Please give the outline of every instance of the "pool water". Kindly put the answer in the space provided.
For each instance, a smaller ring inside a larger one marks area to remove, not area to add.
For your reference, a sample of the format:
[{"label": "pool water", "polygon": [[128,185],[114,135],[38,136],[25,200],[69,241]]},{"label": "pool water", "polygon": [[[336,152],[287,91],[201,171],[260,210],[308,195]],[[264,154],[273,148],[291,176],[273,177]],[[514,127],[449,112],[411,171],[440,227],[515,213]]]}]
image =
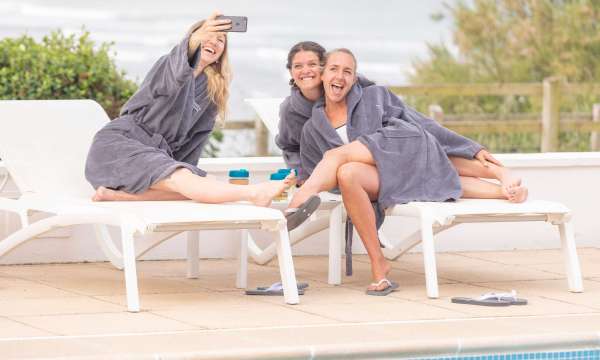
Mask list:
[{"label": "pool water", "polygon": [[533,360],[531,359],[540,360],[600,360],[600,349],[584,349],[580,350],[557,351],[539,352],[533,352],[511,353],[497,354],[475,355],[464,356],[458,355],[454,356],[440,357],[414,358],[420,360]]}]

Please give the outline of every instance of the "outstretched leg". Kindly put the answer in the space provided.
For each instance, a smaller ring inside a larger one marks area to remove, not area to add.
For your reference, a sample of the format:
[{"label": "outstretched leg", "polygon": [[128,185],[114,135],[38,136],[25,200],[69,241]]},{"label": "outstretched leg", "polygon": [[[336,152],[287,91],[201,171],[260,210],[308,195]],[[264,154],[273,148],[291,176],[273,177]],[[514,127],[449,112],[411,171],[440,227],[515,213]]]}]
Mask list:
[{"label": "outstretched leg", "polygon": [[[126,201],[161,200],[176,200],[187,199],[207,203],[220,203],[236,201],[248,201],[259,206],[268,206],[275,197],[279,195],[290,186],[294,175],[290,175],[285,181],[272,181],[249,185],[236,185],[218,181],[210,177],[201,177],[184,168],[178,168],[169,177],[154,184],[147,192],[140,194],[132,194],[111,190],[111,195],[116,197],[114,200]],[[99,200],[113,200],[104,198]]]},{"label": "outstretched leg", "polygon": [[460,176],[460,180],[463,193],[462,198],[488,199],[506,199],[502,188],[500,185],[474,177]]},{"label": "outstretched leg", "polygon": [[158,201],[181,200],[188,200],[190,199],[178,193],[151,189],[139,194],[133,194],[118,190],[115,190],[100,186],[96,191],[92,199],[94,201]]},{"label": "outstretched leg", "polygon": [[[345,207],[367,251],[371,264],[372,277],[374,284],[387,277],[391,269],[391,266],[384,256],[380,247],[375,215],[370,202],[378,198],[379,186],[379,176],[375,166],[357,162],[350,162],[340,166],[337,172],[337,182],[342,194]],[[368,290],[382,290],[390,285],[382,282],[379,286],[371,285],[369,286]]]},{"label": "outstretched leg", "polygon": [[528,191],[526,187],[522,185],[521,178],[513,174],[509,169],[489,162],[487,167],[483,165],[480,161],[473,159],[466,159],[458,157],[450,157],[450,159],[460,176],[469,177],[494,179],[499,180],[502,185],[501,189],[503,193],[503,198],[507,199],[512,202],[522,202],[526,200],[528,195]]},{"label": "outstretched leg", "polygon": [[358,141],[353,141],[351,143],[326,151],[322,159],[317,165],[310,176],[295,194],[290,203],[288,208],[293,208],[297,207],[304,202],[311,196],[317,194],[322,191],[327,191],[333,189],[338,185],[337,180],[337,170],[344,164],[350,162],[358,162],[370,165],[375,165],[372,155],[367,147]]}]

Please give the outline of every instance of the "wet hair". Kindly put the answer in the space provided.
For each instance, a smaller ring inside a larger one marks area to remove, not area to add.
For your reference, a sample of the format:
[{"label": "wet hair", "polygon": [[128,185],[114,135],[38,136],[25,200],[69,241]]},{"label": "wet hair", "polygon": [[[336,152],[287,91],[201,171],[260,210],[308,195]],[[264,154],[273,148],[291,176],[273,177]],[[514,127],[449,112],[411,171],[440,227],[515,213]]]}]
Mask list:
[{"label": "wet hair", "polygon": [[[314,52],[317,56],[319,60],[320,65],[323,66],[325,58],[326,51],[324,47],[317,43],[312,41],[304,41],[296,44],[291,48],[288,54],[286,66],[287,70],[291,70],[292,64],[293,59],[296,54],[302,51],[307,51]],[[290,86],[295,86],[293,79],[290,79]]]},{"label": "wet hair", "polygon": [[336,53],[344,53],[348,55],[350,55],[353,60],[354,64],[354,70],[356,74],[357,66],[357,61],[355,56],[352,51],[346,48],[337,48],[326,53],[325,56],[323,66],[325,66],[330,56]]}]

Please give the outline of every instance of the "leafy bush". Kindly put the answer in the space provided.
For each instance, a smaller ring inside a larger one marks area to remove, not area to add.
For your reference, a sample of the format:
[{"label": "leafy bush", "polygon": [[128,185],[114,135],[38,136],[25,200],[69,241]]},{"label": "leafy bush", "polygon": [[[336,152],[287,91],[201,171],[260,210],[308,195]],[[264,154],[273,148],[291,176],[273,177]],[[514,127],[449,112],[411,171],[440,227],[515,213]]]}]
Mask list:
[{"label": "leafy bush", "polygon": [[[135,92],[139,86],[134,82],[125,78],[125,71],[118,70],[110,53],[111,43],[101,43],[98,47],[90,38],[89,32],[85,31],[79,36],[72,35],[66,36],[58,29],[38,42],[26,34],[17,38],[6,38],[0,41],[0,99],[15,99],[19,100],[34,99],[92,99],[99,103],[112,119],[118,116],[121,107]],[[207,156],[215,157],[219,150],[218,143],[222,142],[222,133],[216,129],[204,152]]]},{"label": "leafy bush", "polygon": [[89,37],[89,32],[83,32],[81,36],[70,35],[66,37],[59,29],[44,37],[39,43],[27,34],[15,39],[7,38],[0,41],[0,99],[92,99],[98,102],[112,118],[117,116],[121,107],[136,90],[137,86],[134,82],[125,78],[125,73],[118,70],[109,54],[111,43],[102,43],[95,49],[95,44]]},{"label": "leafy bush", "polygon": [[[449,15],[454,24],[453,35],[457,53],[444,44],[429,44],[429,58],[414,61],[415,73],[410,77],[413,84],[449,83],[495,83],[528,82],[541,83],[546,77],[557,76],[571,83],[600,83],[600,1],[534,0],[499,0],[495,1],[479,0],[457,0],[446,6],[446,11],[435,16],[434,20],[440,20]],[[445,96],[419,96],[410,99],[417,108],[424,110],[432,103],[439,104],[447,114],[497,114],[499,118],[516,113],[541,113],[541,98],[522,96],[481,96],[477,97]],[[477,137],[492,149],[499,151],[537,151],[539,144],[539,134],[491,134]],[[591,112],[592,105],[600,101],[598,94],[591,94],[565,97],[561,103],[561,112]],[[589,133],[570,132],[561,134],[561,150],[579,151],[588,148]]]}]

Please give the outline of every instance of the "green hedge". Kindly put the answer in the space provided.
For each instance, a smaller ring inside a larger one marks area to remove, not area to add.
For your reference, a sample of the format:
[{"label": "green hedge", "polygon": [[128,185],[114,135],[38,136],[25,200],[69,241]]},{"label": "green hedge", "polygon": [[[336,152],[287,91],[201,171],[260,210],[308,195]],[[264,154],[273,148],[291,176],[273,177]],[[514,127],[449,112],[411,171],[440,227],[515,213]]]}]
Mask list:
[{"label": "green hedge", "polygon": [[136,90],[137,86],[133,81],[126,79],[124,71],[119,71],[109,53],[111,44],[103,43],[96,47],[94,42],[89,38],[89,33],[84,31],[80,36],[71,35],[66,36],[58,29],[38,42],[26,34],[18,38],[6,38],[0,41],[0,99],[92,99],[98,102],[112,118],[117,116],[121,107]]},{"label": "green hedge", "polygon": [[[38,42],[28,35],[0,40],[0,100],[51,99],[92,99],[98,102],[112,119],[118,116],[121,107],[134,93],[138,87],[136,83],[125,78],[125,72],[118,70],[110,53],[111,43],[103,43],[98,46],[91,40],[89,32],[85,31],[79,36],[72,35],[66,36],[59,30],[55,30]],[[219,130],[215,130],[205,150],[206,155],[212,157],[217,156],[223,135]]]}]

